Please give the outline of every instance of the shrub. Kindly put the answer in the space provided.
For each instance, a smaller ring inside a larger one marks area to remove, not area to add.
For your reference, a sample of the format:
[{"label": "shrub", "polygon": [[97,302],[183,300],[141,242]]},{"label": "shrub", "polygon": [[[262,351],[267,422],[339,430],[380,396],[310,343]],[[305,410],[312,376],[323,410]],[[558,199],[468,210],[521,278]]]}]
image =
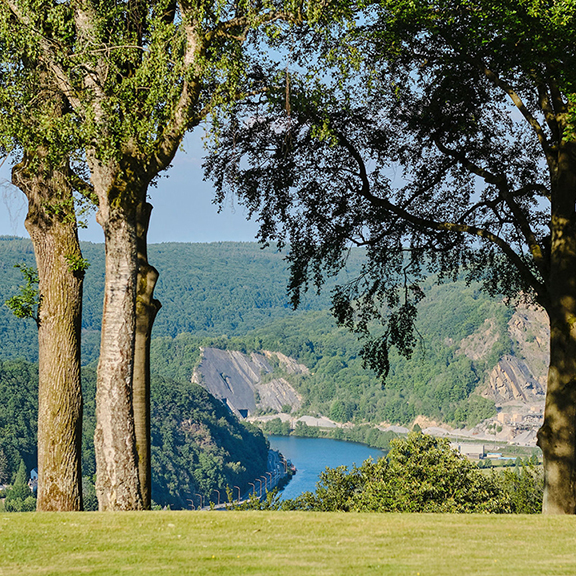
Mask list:
[{"label": "shrub", "polygon": [[425,512],[479,513],[534,513],[540,511],[542,494],[542,482],[539,474],[534,467],[523,467],[518,471],[486,472],[451,448],[448,441],[413,432],[405,439],[393,439],[388,457],[377,461],[367,460],[361,467],[355,467],[350,471],[344,466],[333,469],[326,469],[321,475],[315,493],[307,492],[295,499],[282,504],[283,509],[293,509],[325,511]]},{"label": "shrub", "polygon": [[7,512],[23,512],[34,511],[36,508],[36,499],[33,495],[27,483],[27,476],[25,464],[21,461],[15,480],[12,487],[6,491],[5,510]]}]

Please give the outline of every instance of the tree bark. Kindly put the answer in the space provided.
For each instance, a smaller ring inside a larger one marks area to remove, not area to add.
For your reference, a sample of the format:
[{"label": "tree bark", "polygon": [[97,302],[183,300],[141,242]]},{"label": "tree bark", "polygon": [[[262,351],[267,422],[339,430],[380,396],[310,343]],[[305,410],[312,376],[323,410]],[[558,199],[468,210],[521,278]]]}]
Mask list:
[{"label": "tree bark", "polygon": [[545,482],[543,512],[547,514],[576,514],[576,216],[575,212],[576,190],[576,170],[571,170],[571,165],[574,161],[576,148],[568,143],[559,155],[559,167],[558,176],[552,187],[552,203],[549,292],[547,310],[550,320],[550,357],[544,423],[538,434],[538,444],[543,451]]},{"label": "tree bark", "polygon": [[161,303],[152,296],[158,277],[158,271],[148,263],[147,250],[147,233],[152,209],[152,205],[146,202],[141,202],[138,208],[137,217],[137,247],[138,269],[136,301],[136,324],[133,379],[133,396],[134,418],[140,487],[144,509],[151,509],[151,459],[150,436],[150,341],[153,324],[157,313],[161,307]]},{"label": "tree bark", "polygon": [[38,417],[38,492],[37,509],[41,511],[76,511],[82,509],[81,478],[82,399],[80,375],[80,355],[83,267],[73,265],[81,261],[81,252],[78,240],[72,193],[64,175],[52,170],[37,152],[32,169],[29,156],[13,168],[12,180],[28,197],[28,212],[25,224],[33,243],[38,271],[40,299],[38,314],[39,372]]},{"label": "tree bark", "polygon": [[[97,379],[95,449],[97,468],[96,487],[100,510],[142,510],[142,501],[139,484],[133,408],[132,385],[134,354],[135,305],[137,265],[136,218],[136,205],[133,194],[127,194],[125,189],[117,189],[117,178],[102,179],[98,171],[92,170],[93,183],[100,200],[98,219],[104,230],[106,262],[105,269],[105,285],[100,354]],[[113,186],[107,186],[111,179]]]},{"label": "tree bark", "polygon": [[576,325],[570,325],[566,318],[570,313],[573,317],[575,311],[569,312],[564,308],[553,312],[550,320],[551,334],[551,355],[548,379],[544,424],[538,434],[538,443],[542,450],[544,458],[545,488],[543,506],[543,514],[576,514]]}]

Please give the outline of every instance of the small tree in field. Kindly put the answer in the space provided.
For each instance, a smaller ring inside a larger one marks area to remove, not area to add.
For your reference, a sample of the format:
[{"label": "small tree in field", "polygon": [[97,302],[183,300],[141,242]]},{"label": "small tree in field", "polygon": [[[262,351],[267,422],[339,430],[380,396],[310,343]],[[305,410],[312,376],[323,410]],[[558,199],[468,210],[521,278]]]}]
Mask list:
[{"label": "small tree in field", "polygon": [[34,511],[36,508],[36,501],[27,483],[27,476],[25,464],[22,460],[11,488],[7,491],[5,503],[5,510],[8,512],[19,512]]}]

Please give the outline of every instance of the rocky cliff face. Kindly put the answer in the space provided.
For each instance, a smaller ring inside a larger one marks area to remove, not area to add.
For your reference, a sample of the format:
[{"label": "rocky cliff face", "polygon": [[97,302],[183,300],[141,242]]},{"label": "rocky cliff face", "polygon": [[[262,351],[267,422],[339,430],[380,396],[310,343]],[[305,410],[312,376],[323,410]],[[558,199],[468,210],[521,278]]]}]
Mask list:
[{"label": "rocky cliff face", "polygon": [[512,401],[518,401],[526,403],[531,403],[535,401],[543,400],[545,395],[545,384],[541,384],[538,377],[541,376],[532,372],[527,362],[511,355],[505,355],[492,370],[489,375],[488,384],[482,395],[486,397],[494,399],[497,405]]},{"label": "rocky cliff face", "polygon": [[472,360],[476,361],[484,358],[490,354],[494,345],[500,340],[500,333],[498,329],[497,324],[494,318],[490,318],[485,320],[481,328],[466,338],[460,343],[459,352],[464,354]]},{"label": "rocky cliff face", "polygon": [[289,406],[291,410],[298,409],[302,403],[302,398],[285,378],[281,376],[275,377],[275,373],[290,374],[308,374],[308,369],[291,358],[279,353],[265,351],[261,354],[253,353],[249,355],[236,351],[202,348],[202,356],[200,364],[193,374],[192,381],[204,387],[215,397],[221,400],[238,416],[244,418],[254,414],[257,409],[270,409],[279,412]]},{"label": "rocky cliff face", "polygon": [[501,333],[493,319],[487,319],[481,328],[462,342],[459,351],[475,361],[486,359],[496,344],[504,339],[508,339],[513,354],[504,354],[495,366],[490,369],[482,395],[495,401],[497,405],[513,402],[532,404],[542,402],[545,396],[547,372],[549,360],[549,328],[546,314],[540,307],[521,305],[516,310],[508,323],[505,334]]}]

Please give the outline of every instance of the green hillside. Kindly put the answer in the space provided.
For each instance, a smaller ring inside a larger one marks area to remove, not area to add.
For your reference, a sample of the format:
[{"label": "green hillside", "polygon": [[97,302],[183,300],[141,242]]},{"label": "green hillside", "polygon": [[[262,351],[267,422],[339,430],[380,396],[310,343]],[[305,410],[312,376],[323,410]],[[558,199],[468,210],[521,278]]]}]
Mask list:
[{"label": "green hillside", "polygon": [[[149,260],[161,272],[155,294],[163,304],[154,326],[153,337],[174,337],[184,332],[199,335],[240,335],[266,324],[275,319],[295,315],[289,304],[286,292],[288,277],[282,255],[271,249],[262,250],[256,243],[229,243],[195,244],[165,243],[149,246]],[[90,264],[85,278],[83,309],[83,363],[87,364],[97,358],[104,282],[104,250],[102,244],[82,243],[83,254]],[[37,361],[37,338],[33,321],[21,321],[15,318],[6,306],[0,305],[0,358],[9,359],[22,358],[32,361]],[[35,265],[31,241],[23,239],[3,236],[0,240],[0,303],[14,294],[22,282],[21,274],[13,265],[23,262],[30,266]],[[319,296],[311,294],[303,300],[300,311],[327,309],[330,304],[329,287]],[[352,269],[359,269],[360,254],[356,253],[351,258]]]},{"label": "green hillside", "polygon": [[457,352],[459,341],[454,336],[464,337],[478,329],[484,323],[484,317],[475,315],[475,290],[462,285],[429,289],[435,292],[431,297],[430,306],[417,326],[421,336],[420,346],[409,361],[392,351],[391,358],[392,369],[384,385],[374,373],[364,367],[360,354],[361,346],[355,336],[345,329],[336,327],[329,311],[307,312],[298,316],[275,320],[266,326],[237,337],[204,338],[188,335],[154,340],[152,346],[152,365],[157,372],[176,379],[189,379],[199,359],[199,346],[210,346],[247,352],[266,350],[281,352],[296,359],[310,368],[310,375],[291,375],[275,370],[274,375],[286,378],[305,399],[301,413],[322,413],[339,422],[351,420],[377,423],[385,421],[409,425],[418,414],[457,425],[472,425],[495,414],[494,403],[473,392],[484,382],[486,368],[496,364],[507,336],[504,327],[509,310],[500,303],[486,301],[484,312],[502,322],[502,336],[494,346],[490,359],[476,362]]},{"label": "green hillside", "polygon": [[7,299],[17,293],[19,285],[24,282],[20,271],[13,266],[19,263],[24,263],[28,266],[36,266],[31,241],[12,237],[0,236],[0,359],[27,359],[31,361],[37,361],[38,354],[37,347],[37,337],[36,326],[32,320],[25,321],[17,319],[4,304]]},{"label": "green hillside", "polygon": [[[152,350],[152,371],[180,382],[188,382],[198,361],[200,345],[249,351],[270,350],[292,356],[311,370],[310,376],[289,376],[289,380],[304,397],[302,412],[324,414],[338,421],[384,421],[407,424],[420,414],[452,424],[473,424],[495,413],[494,403],[479,396],[475,391],[484,383],[487,373],[503,355],[515,352],[506,328],[513,310],[482,292],[476,284],[468,286],[462,281],[437,286],[431,277],[423,287],[426,296],[421,304],[418,322],[419,344],[410,360],[391,353],[391,370],[385,385],[371,372],[363,368],[360,342],[345,329],[336,327],[329,312],[332,282],[318,295],[310,293],[296,312],[291,309],[286,292],[288,275],[281,255],[271,249],[262,250],[253,243],[179,244],[168,243],[149,246],[150,260],[161,272],[156,292],[163,305],[154,326]],[[83,335],[84,339],[83,362],[87,364],[97,359],[104,273],[103,246],[89,243],[83,245],[84,256],[91,264],[86,276],[84,303]],[[0,358],[36,360],[36,337],[33,322],[16,320],[5,306],[0,306]],[[14,292],[20,282],[19,273],[13,266],[17,262],[34,263],[30,241],[4,237],[0,241],[0,299],[4,300]],[[499,337],[481,359],[473,360],[459,350],[462,340],[479,330],[487,317],[491,318]],[[362,254],[357,251],[352,253],[347,277],[352,277],[359,270]]]},{"label": "green hillside", "polygon": [[[153,472],[152,497],[157,503],[175,508],[187,508],[197,492],[203,494],[207,502],[215,488],[225,493],[226,486],[237,485],[248,490],[248,482],[266,471],[268,445],[259,429],[239,422],[222,404],[214,399],[200,386],[190,383],[178,383],[159,376],[153,376],[151,388],[151,405],[152,468]],[[36,435],[37,431],[37,366],[23,361],[0,361],[0,483],[10,482],[15,474],[21,458],[25,461],[27,471],[37,465]],[[85,368],[82,375],[84,402],[82,465],[83,474],[90,482],[95,472],[94,446],[96,374],[92,368]],[[95,505],[89,490],[86,505]]]}]

